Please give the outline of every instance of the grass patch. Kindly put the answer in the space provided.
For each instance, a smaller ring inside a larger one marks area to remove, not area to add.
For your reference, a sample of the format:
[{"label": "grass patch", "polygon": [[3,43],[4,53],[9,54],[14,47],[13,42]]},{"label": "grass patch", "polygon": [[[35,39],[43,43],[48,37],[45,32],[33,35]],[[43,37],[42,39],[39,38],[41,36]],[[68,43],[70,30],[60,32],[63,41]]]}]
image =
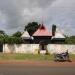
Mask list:
[{"label": "grass patch", "polygon": [[75,60],[75,54],[70,54],[70,58],[73,60]]},{"label": "grass patch", "polygon": [[[53,61],[54,60],[54,56],[50,54],[51,55],[44,55],[36,54],[38,55],[28,54],[6,54],[0,53],[0,60],[34,60],[39,61],[37,60],[42,61],[51,61],[52,60]],[[74,54],[70,54],[70,59],[74,60],[75,59],[75,55]]]},{"label": "grass patch", "polygon": [[53,55],[42,55],[36,54],[38,55],[28,54],[2,54],[1,52],[0,56],[0,60],[38,60],[42,61],[46,60],[50,61],[48,60],[53,60]]}]

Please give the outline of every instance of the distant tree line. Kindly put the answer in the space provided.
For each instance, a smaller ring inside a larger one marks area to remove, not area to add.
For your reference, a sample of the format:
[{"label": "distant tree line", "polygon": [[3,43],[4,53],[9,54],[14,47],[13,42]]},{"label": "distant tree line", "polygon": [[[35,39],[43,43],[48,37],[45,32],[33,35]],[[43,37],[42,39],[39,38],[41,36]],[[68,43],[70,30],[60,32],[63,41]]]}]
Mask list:
[{"label": "distant tree line", "polygon": [[75,36],[66,36],[65,40],[65,44],[75,44]]},{"label": "distant tree line", "polygon": [[22,43],[22,39],[20,35],[21,35],[21,32],[16,32],[16,33],[11,36],[10,36],[6,34],[1,34],[0,32],[0,44],[6,44],[4,43],[13,44],[18,44]]},{"label": "distant tree line", "polygon": [[[7,43],[10,44],[19,44],[23,43],[23,39],[21,37],[22,33],[19,31],[18,31],[11,35],[11,36],[6,34],[3,30],[0,30],[0,43],[3,44]],[[24,30],[27,30],[29,33],[31,37],[36,30],[37,30],[40,25],[38,22],[30,22],[26,25],[25,26]],[[66,39],[65,37],[65,42],[63,43],[68,44],[75,44],[75,36],[66,36],[65,34]],[[55,30],[56,26],[54,24],[54,29],[51,30]]]},{"label": "distant tree line", "polygon": [[[13,44],[19,44],[23,43],[23,39],[21,37],[22,33],[19,31],[18,31],[11,35],[11,36],[6,34],[3,30],[0,30],[0,44],[6,44],[4,43]],[[27,30],[29,33],[31,37],[33,33],[38,29],[39,25],[37,22],[30,22],[26,25],[25,26],[24,30]]]}]

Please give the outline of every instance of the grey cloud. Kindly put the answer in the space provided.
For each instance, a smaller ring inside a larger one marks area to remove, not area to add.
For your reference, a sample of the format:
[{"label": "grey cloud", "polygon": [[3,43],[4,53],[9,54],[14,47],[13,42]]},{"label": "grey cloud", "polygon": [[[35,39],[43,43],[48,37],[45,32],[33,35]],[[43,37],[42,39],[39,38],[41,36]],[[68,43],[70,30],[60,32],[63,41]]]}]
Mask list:
[{"label": "grey cloud", "polygon": [[74,26],[75,22],[74,20],[75,18],[75,0],[0,0],[0,10],[1,14],[0,17],[4,16],[2,17],[4,18],[0,18],[0,27],[9,33],[13,33],[18,30],[23,30],[25,25],[29,22],[32,21],[36,21],[41,22],[43,16],[44,19],[43,19],[46,26],[51,29],[51,25],[54,24],[58,25],[58,27],[60,27],[66,34],[66,31],[68,31],[67,34],[75,34],[74,32],[75,24]]},{"label": "grey cloud", "polygon": [[[3,14],[7,17],[6,20],[7,20],[6,29],[7,29],[11,30],[20,28],[23,29],[22,27],[24,26],[24,23],[26,23],[31,20],[31,17],[34,16],[36,16],[34,18],[38,17],[36,18],[38,18],[39,15],[42,11],[42,9],[48,6],[48,4],[50,4],[55,0],[0,0],[0,10],[2,13]],[[28,15],[30,14],[27,15],[27,13],[24,13],[24,16],[23,13],[25,9],[28,9],[29,13],[31,13],[32,16]],[[35,8],[36,8],[36,10],[32,9]],[[40,8],[41,10],[38,9]],[[38,10],[37,12],[35,11]],[[32,14],[33,12],[33,16]]]},{"label": "grey cloud", "polygon": [[[49,18],[48,16],[47,19],[47,23],[51,25],[52,24],[56,24],[59,28],[65,32],[65,34],[70,35],[75,35],[75,29],[74,31],[75,27],[75,24],[74,26],[75,22],[74,20],[75,18],[75,1],[73,0],[69,1],[71,0],[65,0],[67,1],[62,0],[58,0],[57,2],[56,0],[56,4],[55,2],[51,7],[47,9],[47,13],[45,14],[49,14],[47,16],[50,14]],[[59,3],[59,1],[60,1],[60,2]]]}]

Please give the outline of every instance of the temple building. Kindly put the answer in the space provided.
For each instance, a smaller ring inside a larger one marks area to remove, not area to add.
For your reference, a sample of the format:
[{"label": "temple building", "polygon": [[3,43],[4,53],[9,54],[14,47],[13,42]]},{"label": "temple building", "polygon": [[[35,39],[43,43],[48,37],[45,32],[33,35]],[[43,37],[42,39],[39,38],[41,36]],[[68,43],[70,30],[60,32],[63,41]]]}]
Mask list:
[{"label": "temple building", "polygon": [[41,44],[39,45],[43,44],[47,45],[48,44],[63,44],[65,41],[65,37],[61,31],[56,27],[53,27],[52,25],[52,31],[51,32],[49,31],[48,30],[43,24],[42,25],[41,24],[37,30],[36,30],[32,36],[31,37],[27,31],[24,31],[24,32],[21,37],[22,37],[24,43],[27,44]]},{"label": "temple building", "polygon": [[[71,49],[72,49],[70,45],[64,45],[65,40],[65,36],[63,34],[57,27],[53,26],[52,27],[52,31],[51,32],[49,31],[48,30],[43,24],[41,25],[40,25],[38,29],[34,32],[32,36],[31,37],[27,31],[24,31],[21,37],[23,39],[23,43],[21,44],[14,44],[8,45],[10,44],[4,44],[1,50],[3,53],[19,53],[34,54],[43,54],[54,53],[56,51],[60,52],[61,50],[65,51],[64,50],[66,51],[69,47],[69,51],[71,51]],[[73,47],[72,45],[73,49],[75,49],[74,45]],[[2,46],[1,44],[0,47]]]},{"label": "temple building", "polygon": [[52,33],[48,31],[44,25],[43,24],[41,25],[40,26],[37,30],[33,35],[34,39],[34,43],[38,44],[43,43],[47,44],[50,43],[51,43],[51,41]]}]

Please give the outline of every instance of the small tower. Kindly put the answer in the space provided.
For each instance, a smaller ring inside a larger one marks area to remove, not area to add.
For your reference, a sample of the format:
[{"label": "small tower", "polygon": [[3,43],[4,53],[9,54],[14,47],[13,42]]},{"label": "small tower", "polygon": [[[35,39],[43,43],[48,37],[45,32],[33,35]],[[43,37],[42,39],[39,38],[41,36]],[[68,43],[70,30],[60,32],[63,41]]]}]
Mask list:
[{"label": "small tower", "polygon": [[56,29],[54,35],[53,37],[52,35],[52,43],[63,44],[65,41],[65,37],[61,31],[57,28]]},{"label": "small tower", "polygon": [[31,37],[27,31],[24,31],[21,37],[22,37],[23,41],[23,43],[29,44],[32,43],[33,38]]}]

